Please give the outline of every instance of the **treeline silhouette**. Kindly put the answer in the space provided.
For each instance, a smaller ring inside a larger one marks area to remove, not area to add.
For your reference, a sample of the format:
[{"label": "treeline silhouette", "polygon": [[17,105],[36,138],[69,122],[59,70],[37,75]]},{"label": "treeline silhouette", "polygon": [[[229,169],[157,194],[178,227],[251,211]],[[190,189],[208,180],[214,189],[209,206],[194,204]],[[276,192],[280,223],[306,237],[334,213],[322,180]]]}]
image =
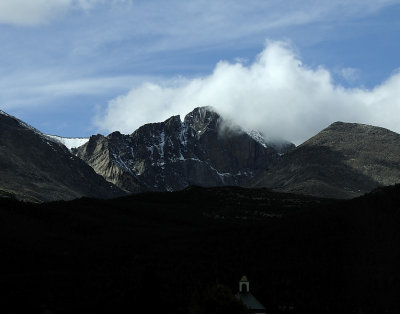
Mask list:
[{"label": "treeline silhouette", "polygon": [[180,192],[168,193],[148,193],[111,200],[81,199],[73,201],[38,204],[23,203],[9,198],[0,199],[0,278],[1,282],[0,309],[10,309],[8,313],[25,311],[31,313],[141,313],[148,312],[203,313],[212,311],[207,306],[218,304],[219,313],[245,311],[231,297],[237,291],[239,278],[244,274],[250,279],[250,290],[267,309],[267,313],[398,313],[400,309],[400,185],[377,190],[360,198],[347,201],[328,200],[290,194],[274,193],[264,189],[246,189],[230,187],[216,188],[192,187]]}]

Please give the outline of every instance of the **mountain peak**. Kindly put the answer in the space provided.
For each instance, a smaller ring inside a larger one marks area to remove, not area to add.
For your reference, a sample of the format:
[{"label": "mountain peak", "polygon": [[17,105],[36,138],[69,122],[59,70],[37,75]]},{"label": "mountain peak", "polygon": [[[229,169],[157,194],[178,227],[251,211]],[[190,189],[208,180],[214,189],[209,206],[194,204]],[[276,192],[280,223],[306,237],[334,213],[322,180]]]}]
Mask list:
[{"label": "mountain peak", "polygon": [[[239,185],[247,183],[255,174],[263,171],[279,158],[279,152],[265,143],[252,137],[242,130],[238,132],[223,132],[223,118],[210,107],[198,107],[186,115],[182,123],[180,116],[173,116],[163,122],[147,124],[139,128],[129,136],[125,135],[117,136],[108,136],[102,141],[93,139],[87,144],[77,149],[77,155],[88,163],[101,175],[124,190],[132,192],[149,190],[168,191],[179,190],[191,185],[209,186],[232,185]],[[94,148],[88,144],[93,144]]]},{"label": "mountain peak", "polygon": [[360,141],[362,142],[376,140],[383,140],[384,137],[397,137],[399,134],[384,128],[366,124],[342,122],[338,121],[333,123],[299,146],[310,145],[315,145],[334,146],[337,148],[342,145],[350,146],[356,145],[360,145]]},{"label": "mountain peak", "polygon": [[281,191],[308,194],[316,196],[340,198],[349,198],[358,196],[382,185],[391,185],[399,182],[400,174],[400,135],[396,133],[383,128],[364,124],[339,122],[335,122],[287,154],[280,163],[273,167],[257,182],[256,186],[274,188]]},{"label": "mountain peak", "polygon": [[3,124],[6,120],[8,123],[12,123],[21,127],[25,129],[28,129],[38,134],[43,135],[39,130],[17,118],[16,117],[5,112],[0,110],[1,115],[3,116],[5,121],[3,121]]},{"label": "mountain peak", "polygon": [[371,130],[375,130],[373,131],[379,130],[387,132],[393,132],[389,130],[382,127],[375,126],[367,124],[357,123],[348,122],[336,121],[323,130],[323,131],[328,130],[344,130],[342,131],[351,130],[357,130],[360,132],[367,132]]},{"label": "mountain peak", "polygon": [[2,110],[0,108],[0,113],[1,115],[5,115],[8,116],[8,114]]},{"label": "mountain peak", "polygon": [[218,130],[220,123],[222,119],[220,115],[214,111],[214,107],[206,106],[204,107],[197,107],[191,112],[185,116],[184,123],[189,126],[194,130],[196,135],[200,135],[204,133],[208,129]]},{"label": "mountain peak", "polygon": [[198,107],[193,110],[185,116],[185,121],[193,119],[202,120],[208,120],[214,118],[218,118],[220,117],[213,107],[209,106],[204,106],[202,107]]},{"label": "mountain peak", "polygon": [[47,201],[63,199],[71,199],[84,196],[97,196],[110,197],[122,195],[121,191],[96,174],[91,167],[75,156],[59,141],[44,134],[22,121],[1,111],[0,118],[0,162],[2,166],[0,170],[0,189],[15,194],[17,198],[33,201]]}]

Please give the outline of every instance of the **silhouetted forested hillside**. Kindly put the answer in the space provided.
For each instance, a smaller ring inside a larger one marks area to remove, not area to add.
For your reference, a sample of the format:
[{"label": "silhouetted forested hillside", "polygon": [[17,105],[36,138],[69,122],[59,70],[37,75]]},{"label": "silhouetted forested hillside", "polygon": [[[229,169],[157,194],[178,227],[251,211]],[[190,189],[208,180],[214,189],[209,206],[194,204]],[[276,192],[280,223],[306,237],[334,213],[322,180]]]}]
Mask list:
[{"label": "silhouetted forested hillside", "polygon": [[336,201],[270,192],[264,189],[220,188],[189,188],[181,192],[167,193],[149,193],[112,200],[81,199],[76,201],[39,204],[28,204],[9,199],[0,199],[0,248],[1,260],[0,277],[1,283],[0,308],[12,307],[16,313],[25,310],[30,313],[78,313],[82,312],[137,313],[173,310],[177,313],[193,313],[208,292],[222,285],[235,294],[238,280],[245,274],[249,279],[252,293],[262,302],[270,313],[398,313],[400,309],[399,299],[400,285],[400,185],[375,191],[363,197],[348,201]]}]

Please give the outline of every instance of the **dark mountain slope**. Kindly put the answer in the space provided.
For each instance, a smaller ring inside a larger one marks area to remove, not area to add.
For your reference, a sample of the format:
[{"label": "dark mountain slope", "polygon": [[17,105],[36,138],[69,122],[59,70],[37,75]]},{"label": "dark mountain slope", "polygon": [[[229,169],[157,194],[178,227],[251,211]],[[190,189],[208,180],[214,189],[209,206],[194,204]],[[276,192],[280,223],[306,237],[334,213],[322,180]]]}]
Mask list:
[{"label": "dark mountain slope", "polygon": [[325,197],[344,198],[350,198],[364,194],[379,186],[391,185],[400,182],[400,135],[383,128],[360,124],[336,122],[289,153],[277,164],[255,180],[252,186],[267,187],[282,191],[299,193]]},{"label": "dark mountain slope", "polygon": [[121,191],[98,175],[91,168],[78,158],[70,153],[66,147],[50,139],[31,127],[19,120],[0,111],[0,189],[6,192],[14,194],[19,199],[34,201],[67,200],[84,196],[101,197],[105,198],[123,195]]},{"label": "dark mountain slope", "polygon": [[[115,132],[105,137],[100,135],[92,136],[88,142],[76,150],[77,155],[89,164],[99,174],[122,189],[132,192],[145,191],[170,191],[179,190],[191,185],[211,186],[232,185],[244,185],[257,174],[263,171],[279,158],[280,151],[259,138],[257,139],[239,128],[234,131],[225,127],[225,121],[209,107],[197,108],[186,116],[182,123],[179,116],[174,116],[163,122],[144,125],[130,135],[125,135]],[[287,150],[292,146],[286,143],[281,149]]]}]

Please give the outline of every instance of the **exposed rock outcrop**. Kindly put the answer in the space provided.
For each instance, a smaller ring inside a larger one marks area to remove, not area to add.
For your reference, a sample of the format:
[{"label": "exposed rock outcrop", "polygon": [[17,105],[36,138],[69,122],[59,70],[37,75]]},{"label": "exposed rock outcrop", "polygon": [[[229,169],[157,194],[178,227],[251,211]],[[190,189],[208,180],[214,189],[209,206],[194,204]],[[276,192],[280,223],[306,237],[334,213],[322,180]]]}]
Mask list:
[{"label": "exposed rock outcrop", "polygon": [[[147,191],[172,191],[182,189],[190,185],[211,186],[234,185],[245,185],[256,175],[263,171],[280,158],[280,152],[274,146],[257,139],[239,128],[226,127],[225,120],[209,107],[197,108],[187,115],[182,122],[179,116],[174,116],[161,123],[153,123],[144,125],[130,135],[125,135],[115,132],[105,137],[100,135],[92,136],[88,143],[80,147],[75,151],[77,155],[89,164],[97,173],[126,191],[132,192]],[[291,144],[285,144],[283,149],[288,149]]]}]

